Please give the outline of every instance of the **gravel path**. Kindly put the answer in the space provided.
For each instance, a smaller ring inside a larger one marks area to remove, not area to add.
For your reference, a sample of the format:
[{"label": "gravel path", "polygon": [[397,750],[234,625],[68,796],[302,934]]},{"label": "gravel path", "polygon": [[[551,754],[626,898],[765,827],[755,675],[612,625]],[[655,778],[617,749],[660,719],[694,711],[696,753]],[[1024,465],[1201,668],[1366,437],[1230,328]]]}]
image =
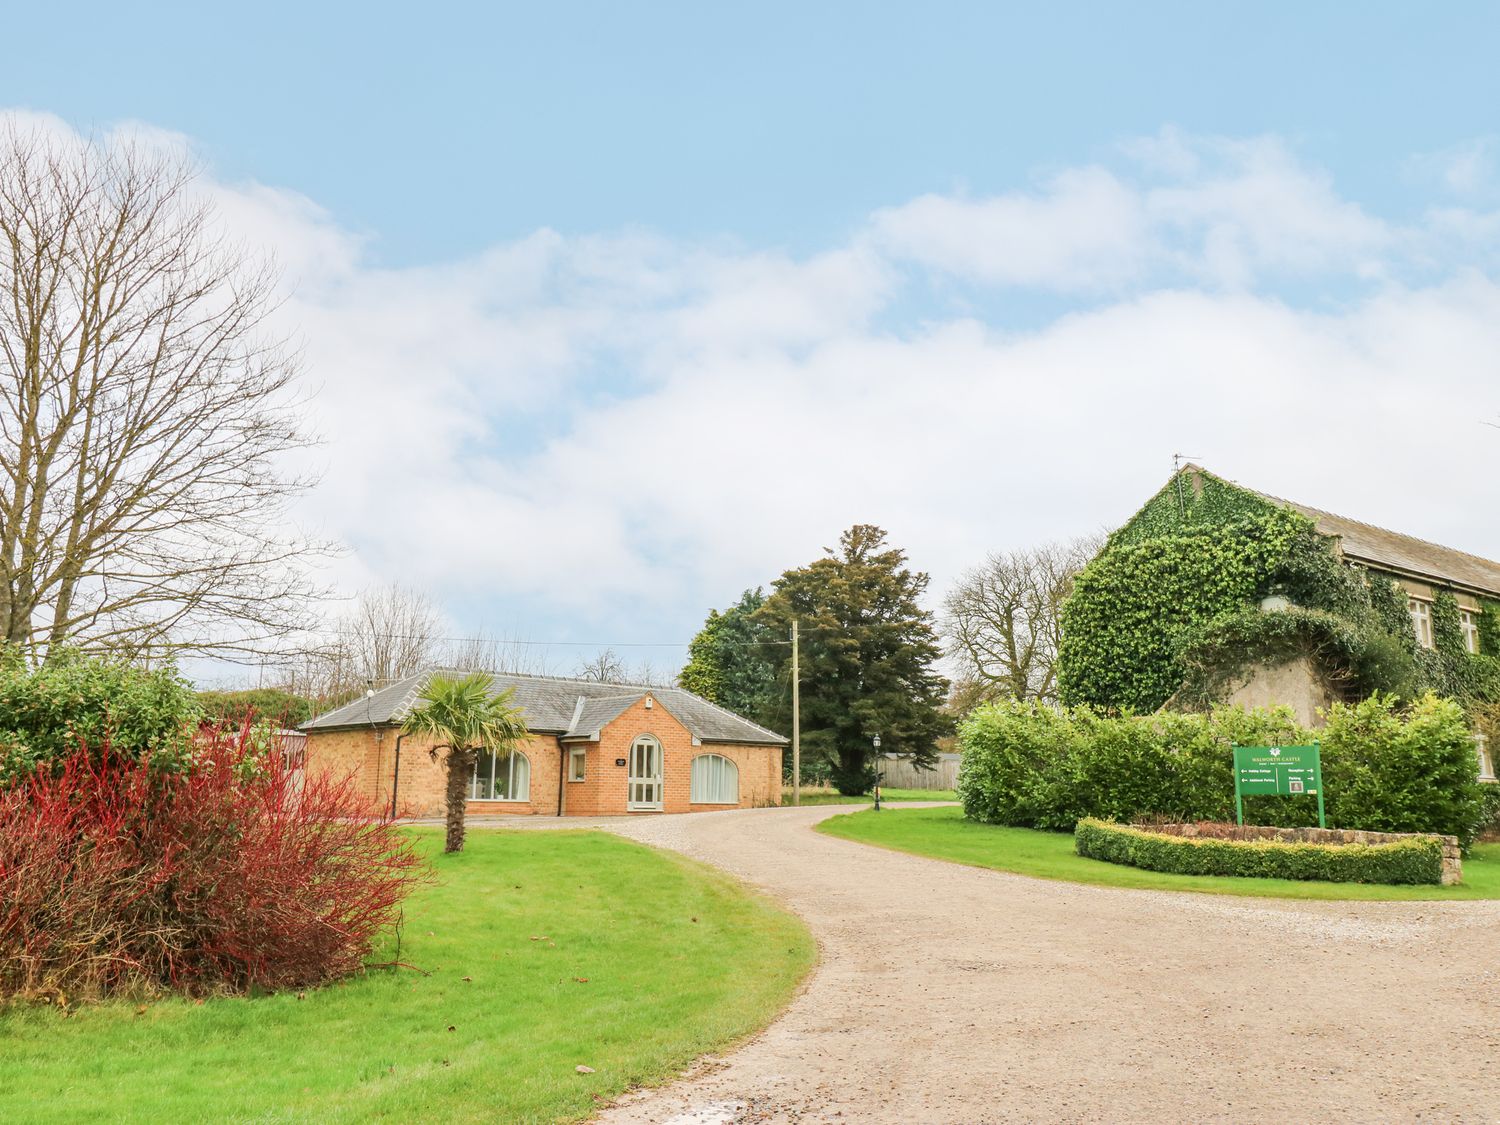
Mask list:
[{"label": "gravel path", "polygon": [[679,1083],[629,1096],[599,1115],[600,1123],[860,1122],[1153,1121],[1500,1121],[1500,903],[1302,903],[1088,887],[1026,878],[895,853],[814,833],[812,824],[848,809],[820,807],[594,821],[595,825],[712,863],[767,891],[804,918],[821,945],[822,962],[792,1005],[771,1027],[723,1059],[707,1059]]}]

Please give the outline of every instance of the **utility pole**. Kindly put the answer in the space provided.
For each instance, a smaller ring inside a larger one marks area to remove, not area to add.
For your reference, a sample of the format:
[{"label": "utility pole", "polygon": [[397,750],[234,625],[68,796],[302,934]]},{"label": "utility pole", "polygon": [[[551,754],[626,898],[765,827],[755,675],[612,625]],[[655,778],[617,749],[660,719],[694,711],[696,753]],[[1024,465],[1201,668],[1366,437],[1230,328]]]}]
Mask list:
[{"label": "utility pole", "polygon": [[792,694],[792,768],[793,806],[800,806],[800,689],[798,620],[794,618],[792,624],[791,642],[792,650],[791,666],[792,676],[791,690]]}]

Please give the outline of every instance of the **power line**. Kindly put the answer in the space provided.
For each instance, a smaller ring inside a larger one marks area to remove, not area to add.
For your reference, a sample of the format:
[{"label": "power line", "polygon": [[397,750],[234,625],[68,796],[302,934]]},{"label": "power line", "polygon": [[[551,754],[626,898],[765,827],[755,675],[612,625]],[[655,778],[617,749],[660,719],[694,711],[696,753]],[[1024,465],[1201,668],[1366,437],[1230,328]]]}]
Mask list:
[{"label": "power line", "polygon": [[[405,640],[492,645],[496,647],[516,646],[618,648],[688,648],[692,642],[637,642],[555,641],[479,636],[451,636],[397,633],[378,631],[368,633],[354,629],[342,628],[334,631],[339,638],[351,637],[356,639],[371,638],[389,640]],[[716,642],[725,647],[747,647],[767,645],[790,646],[791,640],[763,640],[746,642],[724,641]]]}]

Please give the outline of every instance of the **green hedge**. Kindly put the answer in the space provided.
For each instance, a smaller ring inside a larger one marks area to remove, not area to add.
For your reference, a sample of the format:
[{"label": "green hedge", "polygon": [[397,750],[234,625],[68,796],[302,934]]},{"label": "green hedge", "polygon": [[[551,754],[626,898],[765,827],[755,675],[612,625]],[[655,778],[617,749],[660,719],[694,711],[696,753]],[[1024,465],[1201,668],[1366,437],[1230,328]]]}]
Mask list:
[{"label": "green hedge", "polygon": [[[1069,831],[1083,818],[1128,822],[1160,818],[1173,821],[1229,821],[1235,813],[1231,745],[1294,745],[1321,742],[1327,821],[1333,827],[1393,832],[1427,832],[1457,836],[1467,849],[1485,820],[1484,797],[1468,720],[1457,703],[1430,695],[1403,709],[1385,695],[1329,709],[1326,726],[1316,733],[1299,727],[1288,709],[1249,712],[1228,706],[1205,714],[1162,713],[1146,716],[1108,716],[1089,709],[1060,710],[1031,704],[995,703],[977,709],[960,730],[961,765],[957,791],[967,817],[992,824]],[[1306,797],[1251,796],[1245,799],[1246,822],[1278,826],[1304,826],[1315,823],[1315,801]]]},{"label": "green hedge", "polygon": [[1310,843],[1179,837],[1089,818],[1079,821],[1075,831],[1075,847],[1080,856],[1172,874],[1270,878],[1382,884],[1440,884],[1442,875],[1442,844],[1435,836],[1379,845],[1329,845]]}]

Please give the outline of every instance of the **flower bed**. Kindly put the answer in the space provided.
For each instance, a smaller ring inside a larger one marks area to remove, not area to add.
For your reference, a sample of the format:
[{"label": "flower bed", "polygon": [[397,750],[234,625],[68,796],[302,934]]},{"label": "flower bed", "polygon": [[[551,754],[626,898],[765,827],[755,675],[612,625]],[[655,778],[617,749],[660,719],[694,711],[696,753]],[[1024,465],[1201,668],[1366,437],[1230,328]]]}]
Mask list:
[{"label": "flower bed", "polygon": [[1454,837],[1299,828],[1289,829],[1249,826],[1181,824],[1131,826],[1087,818],[1080,820],[1075,831],[1075,850],[1081,856],[1165,873],[1389,884],[1445,884],[1458,882],[1461,876],[1458,842]]}]

